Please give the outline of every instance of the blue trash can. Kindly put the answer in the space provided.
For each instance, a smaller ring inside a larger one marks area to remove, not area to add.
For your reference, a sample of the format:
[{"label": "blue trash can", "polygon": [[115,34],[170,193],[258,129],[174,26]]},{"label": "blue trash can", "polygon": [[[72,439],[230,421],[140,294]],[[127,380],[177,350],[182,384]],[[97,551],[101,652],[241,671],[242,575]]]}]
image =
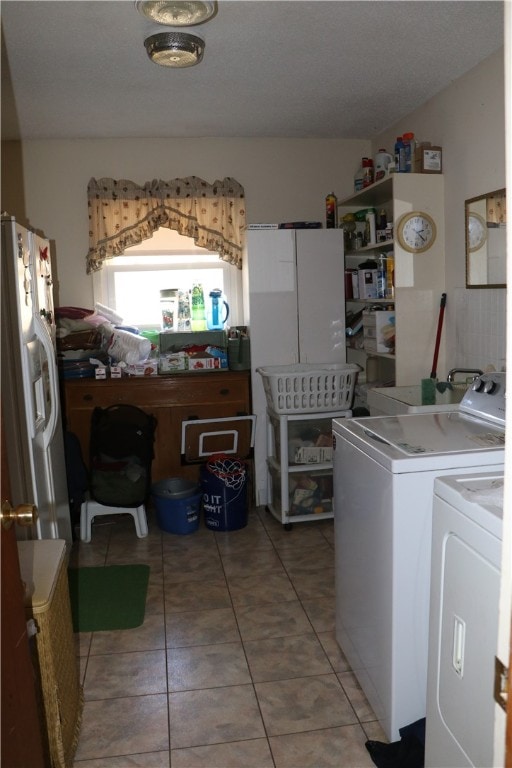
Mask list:
[{"label": "blue trash can", "polygon": [[198,530],[200,517],[201,500],[202,496],[199,484],[189,480],[174,477],[159,481],[153,484],[151,488],[152,499],[160,529],[171,533],[185,535]]},{"label": "blue trash can", "polygon": [[204,519],[206,527],[212,530],[223,531],[230,531],[240,529],[246,526],[248,521],[247,476],[247,468],[245,462],[239,458],[220,454],[214,454],[201,469],[201,483],[203,503]]}]

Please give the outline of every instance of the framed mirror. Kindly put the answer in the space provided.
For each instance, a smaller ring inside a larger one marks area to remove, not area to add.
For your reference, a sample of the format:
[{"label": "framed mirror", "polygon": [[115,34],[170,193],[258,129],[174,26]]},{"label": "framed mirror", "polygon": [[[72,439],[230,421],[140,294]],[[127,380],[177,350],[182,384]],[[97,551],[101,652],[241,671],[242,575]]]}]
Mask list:
[{"label": "framed mirror", "polygon": [[506,287],[506,189],[501,189],[484,195],[466,200],[465,205],[466,278],[466,288]]}]

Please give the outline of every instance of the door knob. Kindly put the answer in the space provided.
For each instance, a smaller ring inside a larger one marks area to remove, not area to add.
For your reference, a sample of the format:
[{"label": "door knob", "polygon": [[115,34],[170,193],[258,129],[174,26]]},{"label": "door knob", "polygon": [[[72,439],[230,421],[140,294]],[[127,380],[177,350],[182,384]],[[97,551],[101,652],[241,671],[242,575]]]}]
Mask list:
[{"label": "door knob", "polygon": [[21,504],[13,508],[8,500],[2,501],[1,510],[1,522],[4,529],[8,530],[14,521],[20,525],[25,527],[29,527],[35,524],[38,518],[37,506],[30,504]]}]

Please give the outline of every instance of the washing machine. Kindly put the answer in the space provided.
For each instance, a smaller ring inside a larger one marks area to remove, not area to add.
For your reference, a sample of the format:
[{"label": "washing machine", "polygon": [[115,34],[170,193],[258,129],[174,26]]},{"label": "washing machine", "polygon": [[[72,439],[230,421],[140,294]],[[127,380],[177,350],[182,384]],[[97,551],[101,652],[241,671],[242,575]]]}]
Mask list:
[{"label": "washing machine", "polygon": [[480,376],[467,391],[457,411],[333,420],[333,462],[335,534],[336,638],[390,742],[400,740],[399,729],[426,716],[433,489],[435,479],[441,476],[503,471],[505,432],[505,374],[497,372]]},{"label": "washing machine", "polygon": [[503,764],[495,761],[494,740],[496,705],[494,698],[494,660],[497,648],[502,532],[503,492],[503,474],[485,473],[472,476],[437,478],[434,485],[431,585],[425,764],[427,768],[477,768]]}]

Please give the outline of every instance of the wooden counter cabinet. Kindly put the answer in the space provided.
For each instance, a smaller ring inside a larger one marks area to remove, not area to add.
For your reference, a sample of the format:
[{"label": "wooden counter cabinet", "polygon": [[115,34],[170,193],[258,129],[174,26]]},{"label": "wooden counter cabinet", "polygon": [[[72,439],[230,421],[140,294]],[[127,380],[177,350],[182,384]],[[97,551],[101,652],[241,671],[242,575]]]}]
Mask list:
[{"label": "wooden counter cabinet", "polygon": [[65,381],[63,387],[65,428],[78,436],[85,462],[89,461],[89,440],[91,415],[95,407],[105,408],[116,404],[132,404],[153,415],[157,420],[152,471],[152,481],[178,476],[195,480],[199,478],[199,464],[181,464],[181,426],[183,421],[249,415],[251,411],[250,376],[248,371],[218,371],[210,373],[176,374],[167,376],[135,377],[102,380],[86,379]]}]

